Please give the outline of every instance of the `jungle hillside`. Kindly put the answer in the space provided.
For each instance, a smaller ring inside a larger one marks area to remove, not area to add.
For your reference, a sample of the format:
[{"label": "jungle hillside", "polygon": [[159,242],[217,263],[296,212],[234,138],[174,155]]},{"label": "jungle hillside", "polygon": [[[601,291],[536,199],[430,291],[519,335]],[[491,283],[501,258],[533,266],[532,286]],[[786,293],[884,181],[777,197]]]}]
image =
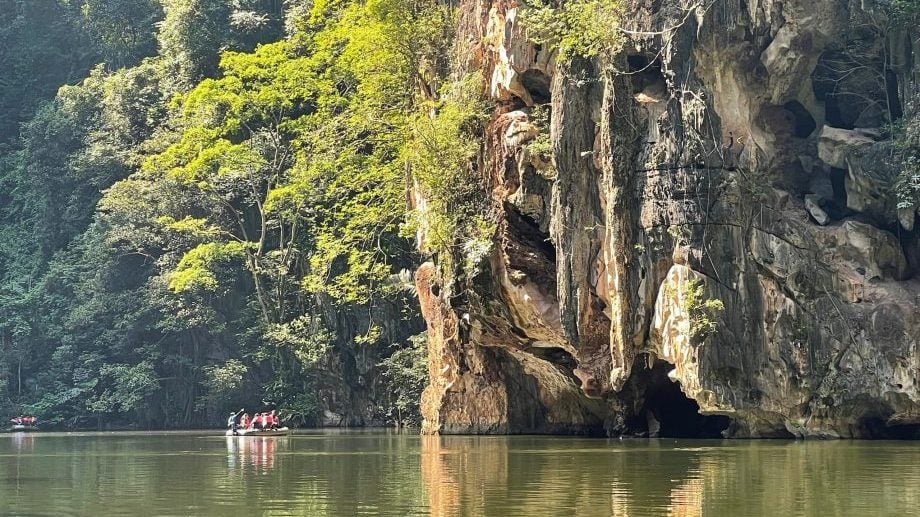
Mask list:
[{"label": "jungle hillside", "polygon": [[[449,50],[455,25],[453,8],[433,1],[129,0],[0,0],[0,255],[0,415],[33,413],[49,428],[180,428],[222,425],[228,412],[241,408],[277,407],[290,425],[351,425],[418,424],[418,397],[427,379],[424,325],[410,276],[422,258],[411,239],[419,219],[406,205],[407,168],[418,162],[420,171],[473,151],[459,125],[477,117],[472,101],[462,104],[464,80],[450,81]],[[431,113],[450,101],[454,118],[434,124]],[[449,239],[457,224],[443,217],[436,228]]]}]

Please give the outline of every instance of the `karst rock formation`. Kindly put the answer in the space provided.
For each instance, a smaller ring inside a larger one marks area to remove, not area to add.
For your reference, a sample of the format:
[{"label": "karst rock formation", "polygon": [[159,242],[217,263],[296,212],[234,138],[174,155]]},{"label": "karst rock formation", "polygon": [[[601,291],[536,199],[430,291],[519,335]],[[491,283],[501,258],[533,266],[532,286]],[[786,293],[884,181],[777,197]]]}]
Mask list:
[{"label": "karst rock formation", "polygon": [[[516,0],[463,0],[460,5],[458,54],[462,68],[481,74],[494,109],[483,134],[478,171],[498,215],[491,256],[463,281],[448,279],[430,262],[416,272],[416,284],[428,328],[430,383],[422,397],[426,433],[557,433],[656,436],[797,437],[916,437],[920,421],[920,230],[915,209],[898,209],[886,194],[897,171],[887,161],[886,123],[902,113],[920,68],[910,29],[891,29],[885,17],[860,0],[646,0],[625,2],[624,49],[592,58],[562,58],[528,40]],[[530,144],[547,130],[552,153],[540,153]],[[539,110],[552,113],[544,128],[538,119]]]}]

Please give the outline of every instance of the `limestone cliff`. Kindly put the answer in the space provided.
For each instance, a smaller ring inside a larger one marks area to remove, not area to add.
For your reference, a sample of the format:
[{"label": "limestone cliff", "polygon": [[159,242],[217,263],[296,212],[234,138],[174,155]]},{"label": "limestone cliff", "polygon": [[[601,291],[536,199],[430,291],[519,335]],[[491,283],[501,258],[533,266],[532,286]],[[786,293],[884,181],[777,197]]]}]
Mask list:
[{"label": "limestone cliff", "polygon": [[[417,272],[417,287],[429,331],[430,383],[422,399],[426,433],[577,433],[691,436],[763,436],[886,437],[917,436],[920,424],[920,230],[914,210],[895,210],[886,193],[894,172],[886,162],[885,125],[917,83],[917,55],[910,35],[886,28],[886,18],[869,0],[632,0],[626,3],[626,49],[603,59],[561,59],[527,40],[516,0],[462,0],[458,48],[466,69],[482,71],[495,107],[483,139],[480,172],[495,205],[497,226],[492,254],[480,272],[462,280],[444,279],[430,263]],[[551,153],[531,145],[548,132]]]}]

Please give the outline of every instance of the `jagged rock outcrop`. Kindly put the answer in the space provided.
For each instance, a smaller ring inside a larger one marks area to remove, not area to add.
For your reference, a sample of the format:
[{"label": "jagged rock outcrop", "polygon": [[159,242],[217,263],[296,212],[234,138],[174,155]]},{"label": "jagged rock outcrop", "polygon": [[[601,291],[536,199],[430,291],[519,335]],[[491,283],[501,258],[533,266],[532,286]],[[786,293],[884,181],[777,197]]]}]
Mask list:
[{"label": "jagged rock outcrop", "polygon": [[[630,1],[624,28],[630,35],[623,50],[593,59],[561,59],[527,41],[514,0],[461,1],[460,51],[468,70],[481,70],[496,108],[483,140],[481,172],[496,207],[497,228],[491,258],[472,278],[446,279],[429,263],[417,272],[417,286],[429,332],[431,382],[422,400],[426,432],[459,433],[551,432],[750,437],[785,436],[856,437],[917,436],[920,429],[920,240],[912,215],[896,211],[885,192],[893,174],[883,157],[887,144],[879,130],[920,68],[908,58],[885,59],[884,48],[911,48],[909,35],[882,30],[886,19],[869,2],[785,0]],[[838,65],[857,59],[881,72],[887,90],[863,75],[837,76]],[[548,130],[553,156],[542,156],[528,145]],[[550,127],[541,127],[533,110],[544,103],[552,113]]]}]

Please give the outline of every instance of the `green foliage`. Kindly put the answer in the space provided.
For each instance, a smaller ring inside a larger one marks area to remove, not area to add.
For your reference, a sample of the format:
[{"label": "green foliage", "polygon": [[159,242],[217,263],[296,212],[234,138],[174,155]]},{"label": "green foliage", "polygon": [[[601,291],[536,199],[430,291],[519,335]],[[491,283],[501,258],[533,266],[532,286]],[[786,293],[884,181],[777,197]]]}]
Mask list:
[{"label": "green foliage", "polygon": [[166,0],[162,2],[165,15],[159,34],[159,42],[163,55],[183,80],[192,81],[203,76],[215,75],[217,71],[217,56],[224,43],[231,12],[231,5],[229,1],[221,0]]},{"label": "green foliage", "polygon": [[530,153],[539,157],[548,162],[552,159],[552,144],[550,136],[550,111],[548,106],[544,105],[537,105],[533,107],[530,116],[530,121],[535,126],[538,131],[537,136],[527,143],[526,147]]},{"label": "green foliage", "polygon": [[900,169],[894,187],[898,209],[915,209],[920,206],[920,119],[918,107],[920,96],[916,95],[906,104],[905,117],[894,123],[891,129],[893,144],[895,152],[895,165]]},{"label": "green foliage", "polygon": [[428,380],[427,351],[427,333],[422,333],[408,338],[407,345],[395,348],[389,356],[378,364],[386,381],[386,388],[391,398],[389,408],[389,416],[398,426],[409,425],[417,425],[421,423],[420,406],[421,394]]},{"label": "green foliage", "polygon": [[622,0],[577,0],[561,1],[558,6],[553,0],[531,0],[522,14],[522,20],[532,41],[557,48],[563,57],[580,56],[586,58],[595,57],[603,51],[616,51],[622,44],[622,34],[619,30],[620,21],[624,13]]},{"label": "green foliage", "polygon": [[65,0],[0,0],[0,79],[0,150],[15,142],[20,133],[19,125],[29,119],[35,111],[51,97],[61,85],[79,81],[94,64],[98,50],[81,27],[79,6]]},{"label": "green foliage", "polygon": [[692,279],[685,283],[680,297],[682,309],[689,315],[691,337],[700,342],[705,340],[709,336],[717,332],[718,328],[717,318],[720,313],[724,311],[724,305],[722,301],[717,299],[705,298],[705,288],[701,281]]},{"label": "green foliage", "polygon": [[170,289],[176,292],[198,289],[212,291],[218,288],[218,279],[221,275],[221,270],[229,266],[243,255],[243,246],[237,242],[227,243],[207,243],[199,245],[184,254],[174,272],[170,275],[169,284]]},{"label": "green foliage", "polygon": [[[148,59],[160,3],[141,0],[67,2],[67,24],[77,21],[95,38],[108,65],[89,68],[99,55],[93,50],[86,67],[71,57],[78,77],[52,97],[61,80],[45,87],[46,97],[9,152],[0,151],[0,279],[0,394],[13,405],[32,408],[46,422],[74,427],[102,424],[187,425],[221,415],[232,397],[235,406],[273,401],[297,422],[317,422],[324,408],[339,407],[352,396],[370,397],[386,346],[419,331],[417,314],[396,274],[416,264],[411,244],[398,233],[405,214],[407,136],[429,121],[418,115],[433,109],[446,116],[432,125],[438,133],[465,138],[465,160],[472,156],[476,123],[463,123],[462,106],[453,92],[438,100],[455,20],[453,10],[439,3],[392,0],[317,2],[291,18],[291,39],[255,46],[279,37],[281,2],[265,0],[166,0],[159,32],[160,55]],[[453,224],[456,248],[465,234],[488,234],[488,220],[477,206]],[[445,209],[451,200],[470,204],[473,196],[437,186],[433,161],[428,161],[429,184]],[[0,25],[0,39],[26,45],[25,26]],[[490,240],[473,240],[464,253],[478,262],[489,250]],[[9,82],[18,96],[27,88],[18,56]],[[431,148],[446,157],[455,151],[446,139]],[[401,398],[399,412],[417,413]],[[456,178],[471,178],[467,168]]]},{"label": "green foliage", "polygon": [[488,212],[487,198],[473,173],[473,160],[479,149],[479,134],[486,117],[485,105],[481,96],[482,87],[480,78],[471,75],[458,82],[449,84],[440,101],[432,103],[414,117],[409,140],[404,149],[404,156],[410,168],[415,187],[425,199],[424,205],[416,207],[411,228],[420,228],[425,235],[424,244],[427,252],[438,253],[441,259],[449,261],[457,246],[473,242],[466,254],[471,264],[478,263],[488,252],[494,227]]},{"label": "green foliage", "polygon": [[119,68],[136,63],[141,58],[156,54],[155,24],[162,18],[162,10],[158,0],[83,0],[81,7],[85,25],[102,47],[105,58],[111,68]]},{"label": "green foliage", "polygon": [[115,411],[126,412],[142,410],[150,397],[158,388],[158,382],[152,365],[148,362],[142,362],[135,365],[117,364],[107,364],[102,366],[99,373],[102,381],[109,385],[97,398],[87,405],[92,412],[103,413]]},{"label": "green foliage", "polygon": [[[325,293],[348,303],[366,303],[373,293],[393,294],[385,280],[392,274],[394,258],[409,256],[408,243],[397,235],[403,215],[406,184],[405,167],[399,156],[420,95],[432,89],[425,75],[440,66],[453,15],[444,6],[427,2],[415,3],[402,0],[379,0],[362,4],[351,4],[342,11],[338,23],[331,24],[311,41],[318,64],[333,82],[324,86],[316,100],[317,112],[305,118],[294,180],[278,199],[290,206],[300,200],[310,212],[316,247],[302,285],[311,292]],[[322,4],[315,5],[312,16],[325,12]]]},{"label": "green foliage", "polygon": [[[264,341],[268,347],[284,348],[289,349],[297,360],[301,368],[308,369],[313,367],[320,363],[331,349],[331,344],[335,337],[325,328],[318,318],[310,315],[305,315],[286,323],[269,325],[264,332]],[[265,354],[265,348],[260,352]]]},{"label": "green foliage", "polygon": [[231,358],[222,363],[203,366],[202,371],[204,378],[203,383],[205,390],[205,395],[196,402],[199,409],[211,410],[211,412],[219,415],[225,413],[227,408],[236,408],[234,404],[241,403],[245,398],[243,392],[246,387],[246,380],[249,373],[249,367],[239,359]]},{"label": "green foliage", "polygon": [[161,0],[165,14],[158,35],[161,52],[169,68],[177,73],[180,80],[189,86],[202,77],[213,77],[218,74],[219,53],[224,50],[251,50],[259,43],[271,41],[280,36],[281,19],[277,9],[281,2],[250,0]]},{"label": "green foliage", "polygon": [[916,22],[920,19],[920,0],[890,0],[890,8],[892,20],[895,26],[903,26],[910,27],[915,26]]},{"label": "green foliage", "polygon": [[222,364],[207,365],[202,369],[205,376],[205,384],[209,392],[213,396],[222,398],[239,390],[243,387],[243,382],[248,370],[247,366],[239,360],[231,358]]}]

